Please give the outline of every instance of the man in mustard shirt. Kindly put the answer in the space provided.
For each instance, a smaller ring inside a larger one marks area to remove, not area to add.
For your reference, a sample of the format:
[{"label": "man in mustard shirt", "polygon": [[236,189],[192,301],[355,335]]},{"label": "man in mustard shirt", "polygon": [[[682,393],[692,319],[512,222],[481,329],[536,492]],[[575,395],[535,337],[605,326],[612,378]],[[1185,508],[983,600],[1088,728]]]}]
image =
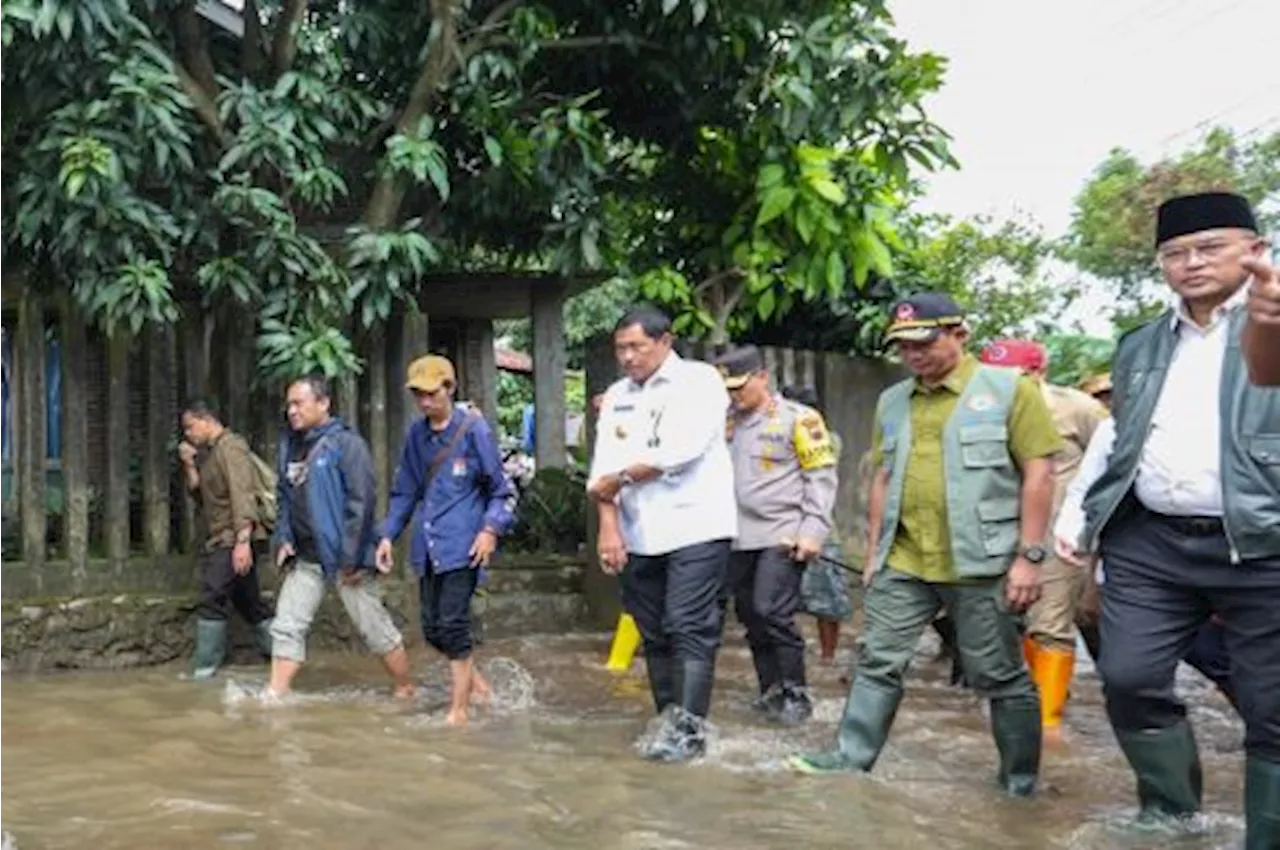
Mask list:
[{"label": "man in mustard shirt", "polygon": [[1054,493],[1053,456],[1062,445],[1042,393],[1033,381],[1010,370],[984,366],[963,349],[969,336],[961,309],[947,295],[925,292],[896,305],[887,335],[914,376],[882,392],[877,406],[872,452],[876,470],[869,502],[868,564],[864,572],[864,626],[858,642],[858,664],[832,751],[792,757],[792,766],[804,772],[871,770],[884,744],[903,693],[903,679],[921,633],[942,609],[953,619],[962,666],[971,686],[990,701],[993,735],[1000,755],[999,783],[1007,793],[1022,797],[1034,792],[1040,761],[1041,731],[1038,695],[1024,662],[1015,614],[1036,602],[1041,588],[1040,566],[1049,556],[1044,546]]}]

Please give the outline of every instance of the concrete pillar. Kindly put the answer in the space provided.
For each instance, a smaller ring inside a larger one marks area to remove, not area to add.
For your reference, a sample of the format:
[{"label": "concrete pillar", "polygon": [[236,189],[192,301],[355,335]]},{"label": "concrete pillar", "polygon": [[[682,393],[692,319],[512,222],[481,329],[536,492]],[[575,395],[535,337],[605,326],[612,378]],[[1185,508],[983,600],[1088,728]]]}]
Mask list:
[{"label": "concrete pillar", "polygon": [[462,361],[458,366],[463,384],[460,395],[477,405],[490,423],[497,423],[497,370],[494,343],[493,320],[486,318],[474,318],[463,321],[460,357]]},{"label": "concrete pillar", "polygon": [[563,468],[566,464],[565,414],[565,372],[567,361],[563,324],[564,288],[559,282],[547,281],[533,284],[532,309],[532,321],[535,421],[535,460],[538,469]]}]

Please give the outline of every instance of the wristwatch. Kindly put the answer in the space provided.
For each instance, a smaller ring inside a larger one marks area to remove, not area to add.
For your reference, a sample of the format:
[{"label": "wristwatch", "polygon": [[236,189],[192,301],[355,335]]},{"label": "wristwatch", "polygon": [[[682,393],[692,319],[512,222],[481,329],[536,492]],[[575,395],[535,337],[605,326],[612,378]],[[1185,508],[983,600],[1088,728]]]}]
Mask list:
[{"label": "wristwatch", "polygon": [[1048,551],[1043,546],[1037,545],[1033,545],[1023,548],[1019,553],[1021,557],[1031,564],[1038,565],[1042,564],[1048,557]]}]

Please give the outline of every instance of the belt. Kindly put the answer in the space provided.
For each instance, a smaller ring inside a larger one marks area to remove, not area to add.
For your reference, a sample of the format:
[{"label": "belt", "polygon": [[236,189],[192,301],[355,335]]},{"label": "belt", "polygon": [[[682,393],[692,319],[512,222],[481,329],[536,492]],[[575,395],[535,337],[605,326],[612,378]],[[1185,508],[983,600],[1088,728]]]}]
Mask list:
[{"label": "belt", "polygon": [[1217,516],[1178,516],[1161,514],[1150,510],[1144,507],[1144,511],[1152,518],[1185,536],[1198,537],[1225,536],[1224,524],[1222,518]]}]

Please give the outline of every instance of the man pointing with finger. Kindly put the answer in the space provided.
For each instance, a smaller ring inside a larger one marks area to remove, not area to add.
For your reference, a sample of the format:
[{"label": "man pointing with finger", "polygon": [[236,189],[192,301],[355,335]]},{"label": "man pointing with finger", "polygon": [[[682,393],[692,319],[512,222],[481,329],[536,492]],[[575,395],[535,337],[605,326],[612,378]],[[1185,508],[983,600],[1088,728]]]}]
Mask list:
[{"label": "man pointing with finger", "polygon": [[427,355],[409,365],[406,383],[424,417],[409,428],[392,487],[376,555],[379,569],[390,570],[394,543],[417,511],[410,561],[419,577],[421,623],[426,642],[449,659],[452,679],[451,704],[447,720],[450,725],[466,724],[469,703],[488,699],[489,686],[474,668],[471,599],[499,538],[513,524],[516,492],[504,470],[493,430],[479,412],[453,404],[457,383],[453,364],[444,357]]},{"label": "man pointing with finger", "polygon": [[832,751],[792,758],[792,766],[804,772],[871,769],[886,741],[903,692],[903,679],[921,633],[943,608],[954,622],[961,663],[971,687],[990,700],[992,729],[1000,759],[998,782],[1009,795],[1025,796],[1034,792],[1040,760],[1041,726],[1038,694],[1025,666],[1017,626],[1010,610],[1024,610],[1038,598],[1054,489],[1052,458],[1063,445],[1041,392],[1032,380],[1011,370],[983,365],[963,350],[968,334],[961,309],[946,294],[924,293],[897,304],[887,335],[914,377],[893,385],[879,396],[871,451],[876,469],[869,501],[868,565],[864,571],[864,627],[858,642],[858,666]]}]

